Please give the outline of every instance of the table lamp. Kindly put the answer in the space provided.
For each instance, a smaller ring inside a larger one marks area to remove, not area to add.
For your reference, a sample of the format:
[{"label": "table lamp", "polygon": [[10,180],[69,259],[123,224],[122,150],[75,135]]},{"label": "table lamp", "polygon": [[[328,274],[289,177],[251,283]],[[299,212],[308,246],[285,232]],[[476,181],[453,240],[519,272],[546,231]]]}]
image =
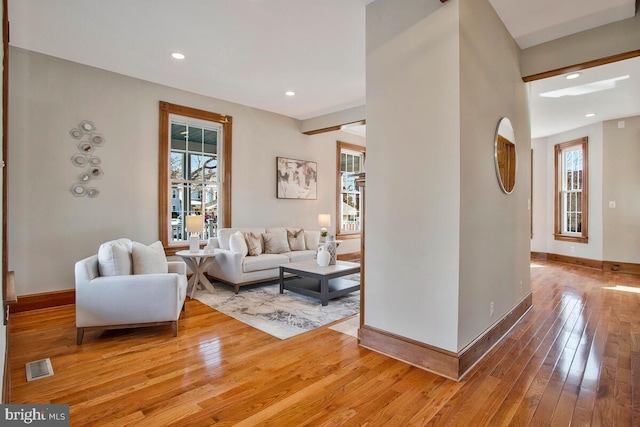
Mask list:
[{"label": "table lamp", "polygon": [[324,239],[327,237],[328,233],[327,227],[330,227],[331,223],[331,215],[329,214],[319,214],[318,217],[318,225],[321,226],[320,233],[321,231],[320,236]]},{"label": "table lamp", "polygon": [[186,217],[186,229],[189,234],[190,232],[189,238],[190,246],[189,248],[191,252],[199,252],[199,235],[203,229],[203,217],[200,215],[190,215]]}]

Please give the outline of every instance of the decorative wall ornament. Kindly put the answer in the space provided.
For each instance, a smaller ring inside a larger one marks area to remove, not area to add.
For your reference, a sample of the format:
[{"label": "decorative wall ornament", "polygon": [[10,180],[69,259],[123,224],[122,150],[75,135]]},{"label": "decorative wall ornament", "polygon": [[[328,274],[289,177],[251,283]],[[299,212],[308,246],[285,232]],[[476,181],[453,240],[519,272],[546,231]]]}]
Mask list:
[{"label": "decorative wall ornament", "polygon": [[100,134],[95,132],[97,128],[92,121],[84,120],[79,123],[78,128],[72,128],[69,133],[73,139],[81,141],[77,145],[78,152],[71,157],[71,161],[74,166],[87,169],[78,176],[78,181],[71,186],[70,191],[74,197],[88,196],[90,198],[96,198],[100,193],[99,189],[95,187],[87,187],[90,181],[102,178],[104,174],[101,164],[101,159],[95,155],[95,149],[104,145],[106,139]]},{"label": "decorative wall ornament", "polygon": [[76,184],[73,184],[70,190],[73,195],[77,197],[84,196],[86,193],[86,189],[83,184],[78,183],[74,183]]},{"label": "decorative wall ornament", "polygon": [[98,196],[99,194],[99,190],[96,188],[92,187],[87,190],[87,196],[90,198],[94,198]]},{"label": "decorative wall ornament", "polygon": [[81,139],[83,135],[83,133],[80,129],[76,128],[74,128],[69,131],[70,135],[75,139]]}]

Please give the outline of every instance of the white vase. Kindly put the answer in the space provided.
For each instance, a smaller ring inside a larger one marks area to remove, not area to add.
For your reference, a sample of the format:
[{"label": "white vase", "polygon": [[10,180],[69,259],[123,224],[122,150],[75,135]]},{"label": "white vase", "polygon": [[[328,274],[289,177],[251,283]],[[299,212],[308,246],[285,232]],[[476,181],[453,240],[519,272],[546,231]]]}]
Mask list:
[{"label": "white vase", "polygon": [[317,259],[318,266],[325,267],[329,265],[330,258],[330,255],[328,251],[322,246],[318,248]]}]

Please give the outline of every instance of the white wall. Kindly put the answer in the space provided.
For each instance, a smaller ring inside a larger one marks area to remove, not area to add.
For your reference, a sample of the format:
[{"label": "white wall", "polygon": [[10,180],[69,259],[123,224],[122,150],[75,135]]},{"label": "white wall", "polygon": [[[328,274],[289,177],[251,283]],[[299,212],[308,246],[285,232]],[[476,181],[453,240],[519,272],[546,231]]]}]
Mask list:
[{"label": "white wall", "polygon": [[630,52],[640,49],[640,14],[636,14],[634,17],[612,23],[533,46],[523,50],[521,56],[521,64],[522,76],[528,76],[544,72],[613,56],[618,54]]},{"label": "white wall", "polygon": [[[337,220],[336,215],[336,204],[337,200],[336,195],[336,163],[337,141],[340,141],[362,146],[366,146],[366,139],[356,135],[340,131],[334,131],[311,136],[309,140],[312,144],[323,147],[322,157],[323,161],[321,171],[319,165],[319,174],[332,176],[327,178],[324,185],[331,186],[329,196],[330,200],[323,200],[322,205],[332,205],[332,209],[322,213],[327,213],[331,214],[331,225],[330,232],[335,233]],[[357,238],[355,239],[342,239],[337,249],[337,254],[348,254],[360,252],[361,239]]]},{"label": "white wall", "polygon": [[[534,157],[534,194],[533,201],[534,213],[532,251],[555,254],[600,261],[640,263],[640,199],[636,196],[640,185],[640,174],[638,166],[640,159],[640,145],[638,141],[640,130],[640,116],[602,122],[545,138],[540,138],[533,141]],[[589,170],[589,240],[587,244],[557,241],[553,237],[554,217],[554,144],[588,136]],[[608,201],[616,201],[616,208],[610,208]],[[617,126],[620,120],[626,124],[622,129]]]},{"label": "white wall", "polygon": [[[458,2],[448,2],[430,15],[404,30],[388,32],[381,26],[389,19],[389,27],[396,28],[393,11],[398,11],[398,20],[404,20],[401,11],[411,6],[412,0],[386,2],[391,8],[373,7],[383,0],[367,5],[367,46],[374,31],[379,28],[382,34],[390,34],[394,37],[383,42],[376,36],[376,48],[367,51],[367,136],[366,231],[366,282],[365,321],[366,325],[452,351],[457,351],[459,250],[460,125]],[[378,27],[371,28],[373,16],[378,23]],[[374,15],[380,10],[386,10],[386,15]]]},{"label": "white wall", "polygon": [[[145,243],[158,241],[158,104],[159,100],[233,116],[233,165],[232,226],[263,225],[294,225],[317,230],[317,213],[335,212],[335,139],[341,139],[356,143],[349,134],[338,132],[334,137],[301,135],[299,121],[284,116],[139,80],[33,52],[11,48],[9,149],[11,161],[9,199],[9,268],[15,270],[18,295],[30,294],[74,288],[73,269],[76,261],[97,252],[100,242],[123,236]],[[72,165],[70,158],[76,152],[77,141],[70,137],[69,130],[85,119],[93,121],[107,141],[96,153],[102,160],[105,176],[95,183],[102,193],[95,199],[73,197],[68,191],[82,170]],[[285,156],[318,162],[318,199],[311,201],[276,199],[275,156]]]},{"label": "white wall", "polygon": [[[601,122],[589,126],[583,127],[545,138],[538,138],[534,147],[534,151],[545,151],[545,158],[534,154],[534,213],[536,217],[543,213],[539,210],[544,208],[544,219],[534,219],[534,240],[531,245],[533,251],[594,260],[603,260],[603,229],[602,225],[603,205],[602,193],[603,153],[603,128]],[[580,138],[588,136],[589,198],[589,214],[588,243],[580,243],[555,240],[553,236],[554,220],[554,195],[555,191],[554,168],[554,145]],[[544,193],[537,189],[546,184]]]},{"label": "white wall", "polygon": [[[472,342],[493,324],[507,314],[530,293],[530,212],[527,207],[530,194],[530,127],[526,88],[520,76],[519,48],[487,0],[460,0],[460,95],[461,99],[460,142],[460,260],[458,352]],[[501,117],[509,117],[514,129],[517,154],[517,172],[515,186],[511,194],[505,194],[498,183],[494,160],[495,132]],[[493,315],[490,309],[493,302]]]},{"label": "white wall", "polygon": [[[0,321],[0,383],[4,376],[5,357],[7,338],[7,331],[3,321]],[[0,226],[0,271],[2,271],[2,259],[3,261],[2,243],[5,237],[2,233],[2,229]],[[3,3],[0,3],[0,21],[1,23],[5,12]],[[4,387],[0,385],[0,402],[4,402],[3,395]],[[0,197],[0,212],[3,212],[3,197]],[[3,185],[3,176],[0,172],[0,189]],[[0,126],[0,140],[2,140],[3,132],[2,126]],[[5,161],[2,157],[3,153],[0,149],[0,163]],[[2,99],[3,93],[3,89],[0,84],[0,99]],[[0,117],[2,117],[2,107],[3,103],[0,103]],[[4,44],[4,31],[0,39]],[[4,58],[4,50],[0,54],[0,58]],[[4,313],[1,317],[4,318]]]},{"label": "white wall", "polygon": [[[531,251],[536,252],[546,253],[548,249],[547,244],[549,237],[549,233],[553,231],[553,222],[549,227],[548,209],[554,210],[553,199],[549,200],[547,194],[549,180],[553,181],[553,174],[549,175],[547,170],[548,156],[548,147],[547,138],[532,139],[531,144],[533,152],[533,182],[532,186],[533,190],[532,199],[532,228]],[[551,206],[548,205],[551,201]]]},{"label": "white wall", "polygon": [[[607,121],[603,125],[604,144],[603,167],[603,260],[608,261],[633,263],[640,264],[640,116]],[[609,201],[615,202],[616,208],[609,208]],[[624,127],[618,125],[623,121]]]},{"label": "white wall", "polygon": [[[519,303],[529,293],[529,174],[530,128],[525,87],[519,74],[519,49],[487,0],[461,0],[440,4],[427,16],[411,22],[402,31],[397,24],[408,22],[403,10],[423,1],[384,1],[388,8],[382,8],[379,0],[367,7],[367,169],[366,276],[365,325],[457,353]],[[493,157],[495,132],[499,118],[509,116],[515,127],[519,163],[516,188],[511,196],[503,194],[497,181]],[[490,301],[495,301],[495,315],[489,316]],[[368,46],[371,33],[375,33],[373,49]]]}]

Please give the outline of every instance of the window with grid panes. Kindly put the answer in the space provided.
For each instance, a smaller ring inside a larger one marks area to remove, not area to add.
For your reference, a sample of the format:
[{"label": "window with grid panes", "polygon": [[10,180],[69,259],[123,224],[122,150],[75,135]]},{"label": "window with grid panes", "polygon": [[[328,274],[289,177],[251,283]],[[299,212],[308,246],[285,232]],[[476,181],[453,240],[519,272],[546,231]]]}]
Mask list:
[{"label": "window with grid panes", "polygon": [[588,238],[587,230],[588,226],[588,198],[587,137],[555,145],[556,190],[555,217],[555,238],[559,240],[574,241],[586,243]]},{"label": "window with grid panes", "polygon": [[351,235],[355,237],[361,233],[361,215],[362,203],[361,193],[356,183],[356,174],[364,172],[364,167],[365,147],[338,141],[339,163],[338,184],[339,188],[337,204],[338,202],[338,236],[345,237]]},{"label": "window with grid panes", "polygon": [[187,241],[189,237],[185,229],[185,218],[190,215],[203,215],[203,229],[200,234],[201,240],[205,240],[216,235],[218,227],[219,205],[219,176],[218,172],[219,158],[219,150],[222,126],[216,123],[201,121],[175,115],[170,115],[170,181],[172,210],[171,227],[171,243],[178,241]]},{"label": "window with grid panes", "polygon": [[160,101],[160,126],[159,221],[160,238],[168,255],[188,246],[189,237],[185,229],[186,218],[191,215],[203,215],[203,228],[199,234],[200,240],[204,242],[210,237],[216,236],[219,228],[230,227],[231,207],[231,159],[232,117]]}]

